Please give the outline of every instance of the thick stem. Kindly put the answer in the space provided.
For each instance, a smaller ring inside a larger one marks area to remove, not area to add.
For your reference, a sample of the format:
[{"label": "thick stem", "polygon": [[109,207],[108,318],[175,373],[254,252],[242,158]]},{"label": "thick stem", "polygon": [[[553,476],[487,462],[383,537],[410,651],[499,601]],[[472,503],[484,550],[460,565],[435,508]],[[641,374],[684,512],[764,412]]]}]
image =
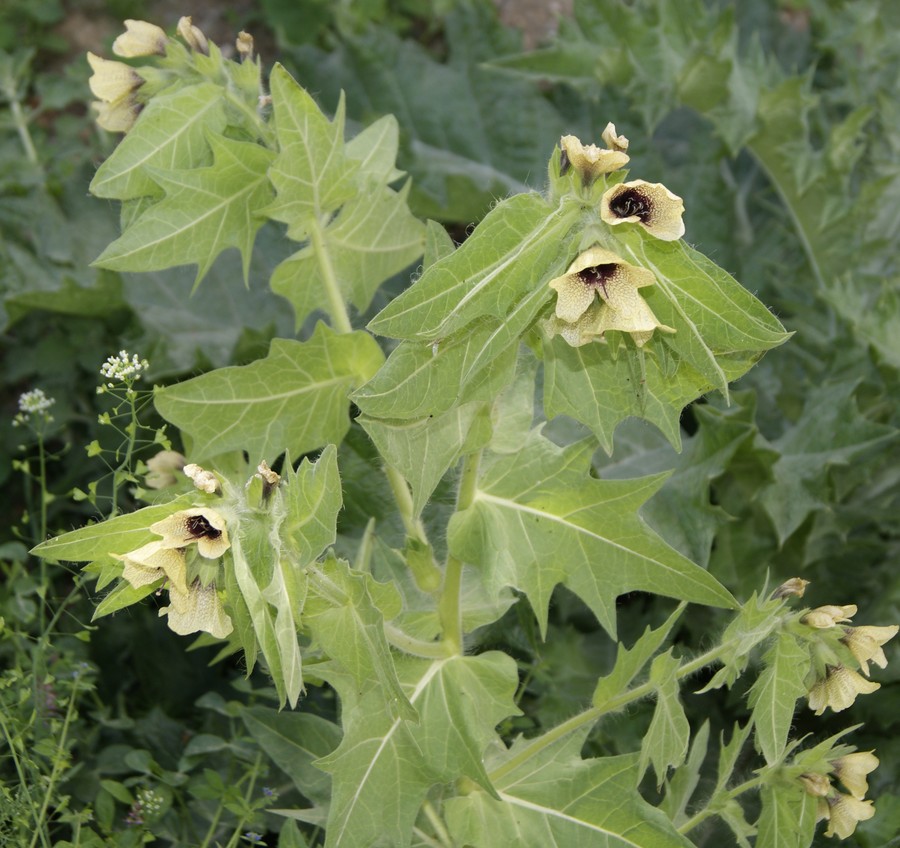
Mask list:
[{"label": "thick stem", "polygon": [[[463,563],[450,553],[447,558],[438,609],[445,639],[457,654],[461,654],[463,650],[463,639],[460,597],[461,591]],[[457,496],[456,512],[461,512],[469,508],[475,500],[481,454],[480,450],[468,455],[464,458]]]},{"label": "thick stem", "polygon": [[317,220],[312,223],[310,231],[310,240],[315,251],[329,304],[329,313],[332,319],[334,329],[343,334],[351,333],[353,329],[342,293],[329,255],[324,242],[323,231]]},{"label": "thick stem", "polygon": [[429,642],[414,638],[395,626],[386,622],[384,626],[385,636],[391,645],[408,654],[429,659],[445,659],[448,655],[447,645],[443,642]]},{"label": "thick stem", "polygon": [[[592,707],[564,722],[541,736],[534,739],[514,757],[488,774],[492,782],[501,778],[558,740],[586,725],[591,724],[604,715],[615,712],[633,702],[638,701],[653,693],[655,685],[648,681],[640,685],[628,690],[599,707]],[[675,674],[678,679],[686,677],[715,661],[728,647],[730,643],[723,643],[681,666]]]},{"label": "thick stem", "polygon": [[421,520],[414,517],[413,500],[408,485],[404,477],[389,464],[385,463],[384,470],[392,491],[406,533],[424,544],[428,544],[427,534]]},{"label": "thick stem", "polygon": [[740,795],[761,785],[763,781],[763,777],[755,777],[719,795],[714,795],[706,807],[696,813],[689,819],[676,829],[680,834],[686,834],[708,818],[716,815],[724,807],[724,803]]}]

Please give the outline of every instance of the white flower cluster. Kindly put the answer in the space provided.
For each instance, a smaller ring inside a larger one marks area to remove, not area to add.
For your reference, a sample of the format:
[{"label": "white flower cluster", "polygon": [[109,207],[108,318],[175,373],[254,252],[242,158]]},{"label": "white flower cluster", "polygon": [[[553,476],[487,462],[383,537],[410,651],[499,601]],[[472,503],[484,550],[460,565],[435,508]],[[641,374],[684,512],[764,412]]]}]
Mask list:
[{"label": "white flower cluster", "polygon": [[115,388],[115,382],[130,383],[140,379],[141,373],[149,368],[149,362],[145,359],[141,359],[135,354],[131,355],[124,349],[115,356],[110,356],[100,370],[101,376],[108,380],[107,388]]},{"label": "white flower cluster", "polygon": [[55,398],[49,397],[40,389],[34,389],[21,394],[18,401],[19,412],[14,418],[12,424],[16,427],[28,424],[32,415],[41,415],[46,423],[53,420],[48,411],[56,403]]},{"label": "white flower cluster", "polygon": [[163,803],[163,797],[152,789],[147,788],[143,788],[137,791],[137,799],[143,811],[149,818],[160,811]]}]

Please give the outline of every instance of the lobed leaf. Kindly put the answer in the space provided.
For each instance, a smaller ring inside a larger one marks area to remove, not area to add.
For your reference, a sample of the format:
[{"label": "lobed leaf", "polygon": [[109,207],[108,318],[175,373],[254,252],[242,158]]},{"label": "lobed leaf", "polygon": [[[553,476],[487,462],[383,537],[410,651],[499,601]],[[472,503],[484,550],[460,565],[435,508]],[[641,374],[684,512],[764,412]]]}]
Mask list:
[{"label": "lobed leaf", "polygon": [[184,432],[192,443],[191,458],[198,462],[212,455],[236,449],[245,450],[256,460],[263,459],[272,463],[282,451],[297,456],[331,443],[340,443],[349,426],[347,395],[350,389],[365,382],[377,368],[382,353],[372,337],[363,332],[340,335],[320,323],[311,338],[305,343],[273,338],[268,356],[249,365],[223,368],[155,391],[155,404],[161,415]]}]

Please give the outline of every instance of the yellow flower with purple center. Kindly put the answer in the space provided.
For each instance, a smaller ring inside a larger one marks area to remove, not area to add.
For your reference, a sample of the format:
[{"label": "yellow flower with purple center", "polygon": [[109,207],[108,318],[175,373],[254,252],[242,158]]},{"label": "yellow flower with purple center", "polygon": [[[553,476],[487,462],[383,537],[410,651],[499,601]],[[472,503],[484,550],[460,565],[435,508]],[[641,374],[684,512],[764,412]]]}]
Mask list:
[{"label": "yellow flower with purple center", "polygon": [[858,694],[869,694],[880,688],[880,684],[868,680],[856,672],[842,665],[828,667],[824,678],[814,684],[808,695],[808,703],[810,708],[820,715],[829,707],[835,712],[840,712],[850,707],[854,702]]},{"label": "yellow flower with purple center", "polygon": [[638,346],[645,344],[656,329],[666,332],[676,332],[671,328],[661,324],[637,289],[655,284],[654,275],[648,270],[628,263],[615,254],[597,245],[583,252],[571,263],[565,274],[550,281],[549,285],[558,293],[555,311],[556,321],[551,322],[550,330],[561,334],[571,344],[576,346],[601,337],[608,330],[617,330],[630,333]]},{"label": "yellow flower with purple center", "polygon": [[149,530],[163,537],[163,544],[175,548],[183,548],[195,542],[201,556],[210,559],[219,558],[230,546],[226,523],[222,515],[215,510],[208,508],[193,508],[174,513],[166,518],[151,525]]},{"label": "yellow flower with purple center", "polygon": [[661,184],[637,180],[629,182],[620,183],[607,190],[601,198],[600,218],[612,227],[627,223],[636,223],[653,236],[663,241],[673,241],[682,237],[685,230],[683,219],[684,201]]}]

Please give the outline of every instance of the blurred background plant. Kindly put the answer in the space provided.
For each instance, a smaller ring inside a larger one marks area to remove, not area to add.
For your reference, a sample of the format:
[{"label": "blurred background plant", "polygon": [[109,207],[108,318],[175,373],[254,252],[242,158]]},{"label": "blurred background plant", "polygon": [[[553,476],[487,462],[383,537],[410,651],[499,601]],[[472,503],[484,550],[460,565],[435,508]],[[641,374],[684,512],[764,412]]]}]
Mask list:
[{"label": "blurred background plant", "polygon": [[[25,554],[32,542],[112,511],[86,493],[105,472],[88,447],[110,448],[96,391],[99,367],[122,347],[148,358],[147,386],[260,357],[273,336],[294,336],[289,315],[266,290],[267,276],[288,250],[275,227],[261,231],[246,290],[229,261],[219,261],[195,295],[189,270],[121,276],[89,265],[118,232],[115,210],[86,194],[93,170],[117,141],[93,125],[84,51],[106,54],[125,17],[151,20],[169,29],[185,11],[212,40],[229,45],[240,28],[252,33],[265,66],[281,60],[329,111],[345,89],[351,130],[393,112],[401,126],[400,166],[413,176],[413,212],[442,222],[458,242],[499,196],[544,184],[546,157],[564,132],[596,140],[610,118],[630,139],[646,180],[661,179],[685,199],[688,238],[771,306],[795,337],[741,380],[729,406],[712,397],[685,410],[680,456],[647,424],[620,426],[613,456],[598,455],[595,465],[608,477],[676,471],[643,515],[666,539],[744,597],[766,579],[809,578],[809,603],[859,603],[863,621],[896,622],[900,606],[898,570],[900,303],[897,262],[900,197],[900,6],[888,0],[756,0],[747,3],[586,0],[570,4],[437,0],[280,0],[226,5],[207,0],[192,9],[133,0],[8,0],[0,10],[0,384],[0,473],[7,519],[0,533],[2,635],[0,844],[37,845],[250,844],[315,845],[320,832],[263,812],[267,807],[303,806],[327,797],[328,778],[309,764],[335,745],[331,690],[311,689],[302,713],[275,713],[275,693],[259,671],[248,680],[227,660],[213,666],[209,647],[185,653],[147,605],[91,627],[92,603],[76,574],[58,565],[43,570]],[[508,723],[511,735],[558,723],[589,699],[597,675],[612,664],[614,648],[579,601],[558,588],[545,644],[521,603],[480,635],[479,646],[502,646],[522,665],[521,717]],[[852,740],[861,750],[875,747],[884,765],[900,761],[898,661],[884,675],[882,697],[860,700],[851,719],[866,724]],[[883,767],[871,777],[878,813],[847,842],[868,848],[900,844],[900,786],[896,768]],[[619,752],[639,748],[640,706],[590,736],[591,751]],[[741,717],[726,696],[686,699],[693,727],[710,718],[714,735]],[[15,424],[20,397],[39,388],[56,401],[39,432]],[[631,642],[659,600],[637,594],[620,599],[621,636]],[[138,468],[160,445],[131,453],[111,508],[131,509]],[[699,610],[682,627],[678,640],[690,649],[722,625],[713,610]],[[373,511],[348,501],[339,528],[348,540],[358,537]],[[376,459],[354,428],[341,466],[363,470]],[[849,722],[832,715],[816,732],[838,732]],[[576,425],[557,418],[548,429],[568,438]],[[796,716],[797,736],[814,727],[803,709]],[[154,431],[162,424],[148,408],[141,423]],[[314,727],[320,750],[300,747]]]}]

